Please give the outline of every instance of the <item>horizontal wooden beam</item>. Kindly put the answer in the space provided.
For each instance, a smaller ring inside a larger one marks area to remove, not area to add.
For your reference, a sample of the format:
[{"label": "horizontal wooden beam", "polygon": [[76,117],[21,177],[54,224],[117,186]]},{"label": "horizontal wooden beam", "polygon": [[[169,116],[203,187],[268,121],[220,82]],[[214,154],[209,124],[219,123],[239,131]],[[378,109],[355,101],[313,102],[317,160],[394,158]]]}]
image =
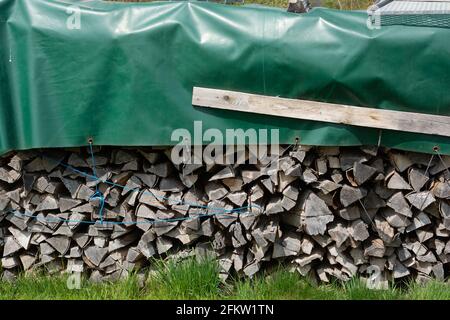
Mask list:
[{"label": "horizontal wooden beam", "polygon": [[450,117],[419,113],[386,110],[327,103],[304,100],[290,99],[231,91],[194,87],[193,92],[192,104],[196,106],[275,116],[342,124],[365,127],[400,131],[436,135],[450,137]]}]

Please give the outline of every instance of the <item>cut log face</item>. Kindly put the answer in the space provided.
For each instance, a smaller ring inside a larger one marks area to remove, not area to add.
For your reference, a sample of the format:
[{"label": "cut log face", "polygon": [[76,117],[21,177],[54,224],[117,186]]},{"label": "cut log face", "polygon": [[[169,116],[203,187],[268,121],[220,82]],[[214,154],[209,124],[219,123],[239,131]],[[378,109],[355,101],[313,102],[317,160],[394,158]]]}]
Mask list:
[{"label": "cut log face", "polygon": [[148,170],[148,172],[149,172],[156,175],[156,176],[164,178],[168,177],[172,172],[173,170],[173,166],[168,162],[164,162],[156,164],[155,164],[151,166]]},{"label": "cut log face", "polygon": [[286,196],[283,196],[281,203],[281,204],[284,209],[288,211],[292,209],[296,206],[296,201],[293,200]]},{"label": "cut log face", "polygon": [[19,251],[22,247],[22,245],[17,242],[12,235],[8,237],[6,237],[6,238],[3,250],[3,257],[6,257],[11,255]]},{"label": "cut log face", "polygon": [[272,194],[275,192],[275,188],[274,183],[273,183],[271,178],[266,178],[261,180],[263,186]]},{"label": "cut log face", "polygon": [[46,239],[46,242],[49,244],[62,255],[66,254],[66,253],[69,249],[71,240],[70,239],[70,238],[63,236],[54,236],[54,237]]},{"label": "cut log face", "polygon": [[317,171],[319,175],[323,175],[327,173],[328,168],[327,166],[327,162],[325,158],[318,158],[316,161],[316,171]]},{"label": "cut log face", "polygon": [[358,247],[359,248],[353,248],[350,250],[350,254],[352,258],[355,265],[360,265],[364,264],[368,262],[368,258],[364,256],[364,251],[362,248]]},{"label": "cut log face", "polygon": [[341,190],[340,195],[340,200],[343,206],[347,207],[350,205],[363,198],[367,195],[367,191],[365,189],[361,188],[356,188],[345,185],[344,185]]},{"label": "cut log face", "polygon": [[41,243],[39,247],[40,247],[40,254],[43,255],[50,255],[55,252],[55,249],[47,243],[46,242],[42,242],[44,243]]},{"label": "cut log face", "polygon": [[262,187],[258,184],[257,184],[250,188],[250,199],[253,203],[254,202],[264,197],[264,191]]},{"label": "cut log face", "polygon": [[417,229],[415,230],[417,237],[417,238],[419,241],[419,242],[423,243],[430,239],[434,236],[433,232],[419,229]]},{"label": "cut log face", "polygon": [[[166,234],[173,229],[178,225],[178,222],[164,222],[156,221],[153,223],[153,227],[155,232],[157,236],[161,236]],[[167,219],[171,219],[169,218],[164,218]]]},{"label": "cut log face", "polygon": [[357,162],[354,165],[353,170],[353,174],[357,185],[361,185],[363,184],[371,178],[377,171],[377,169],[367,165]]},{"label": "cut log face", "polygon": [[303,195],[303,209],[301,214],[305,228],[305,232],[310,235],[324,234],[326,230],[326,225],[334,220],[334,216],[328,207],[325,202],[312,192],[309,192]]},{"label": "cut log face", "polygon": [[410,271],[400,262],[397,260],[395,261],[393,272],[393,277],[396,279],[405,277],[409,275],[410,275]]},{"label": "cut log face", "polygon": [[396,172],[394,172],[392,176],[390,178],[387,184],[387,187],[390,189],[403,190],[412,190],[412,187]]},{"label": "cut log face", "polygon": [[446,219],[450,219],[450,204],[449,204],[445,202],[441,202],[440,207],[440,213],[442,217],[446,220]]},{"label": "cut log face", "polygon": [[304,237],[302,240],[301,247],[301,252],[305,253],[306,254],[311,254],[311,253],[314,248],[314,244],[313,240],[308,237]]},{"label": "cut log face", "polygon": [[317,181],[318,179],[316,175],[315,174],[312,169],[308,169],[304,170],[302,177],[301,177],[303,181],[307,184],[309,184]]},{"label": "cut log face", "polygon": [[130,233],[122,237],[116,239],[110,242],[109,243],[108,248],[108,252],[113,252],[120,249],[125,247],[129,245],[134,242],[137,238],[137,235],[132,233]]},{"label": "cut log face", "polygon": [[291,157],[295,159],[301,163],[302,163],[306,156],[306,151],[308,150],[297,150],[289,153],[290,157]]},{"label": "cut log face", "polygon": [[[16,189],[6,193],[6,195],[9,199],[17,204],[20,202],[20,195],[21,191],[20,189]],[[11,204],[12,206],[12,203]]]},{"label": "cut log face", "polygon": [[335,191],[341,187],[341,185],[332,181],[327,180],[323,180],[318,183],[317,188],[318,189],[325,194],[328,194],[333,192],[334,191]]},{"label": "cut log face", "polygon": [[233,168],[231,166],[227,166],[218,172],[208,180],[211,181],[221,180],[229,178],[233,178],[235,177],[235,173]]},{"label": "cut log face", "polygon": [[[48,273],[61,272],[64,263],[66,272],[83,272],[96,281],[120,279],[132,270],[148,266],[150,257],[178,260],[191,256],[210,256],[219,260],[221,278],[225,280],[230,272],[250,278],[277,262],[287,263],[294,271],[321,281],[346,280],[363,275],[371,265],[380,268],[383,287],[389,279],[414,278],[424,281],[430,278],[447,279],[450,260],[450,175],[446,169],[450,167],[450,158],[442,156],[443,163],[436,156],[430,164],[430,156],[375,147],[321,147],[297,146],[288,149],[280,145],[277,156],[269,155],[253,164],[248,162],[257,156],[250,147],[238,152],[227,147],[223,160],[218,157],[208,164],[172,163],[170,148],[130,148],[94,147],[97,180],[59,165],[60,161],[91,174],[93,162],[88,152],[79,148],[60,150],[42,150],[59,162],[49,161],[36,152],[13,152],[0,158],[0,245],[2,249],[3,278],[13,276],[21,270],[46,269]],[[238,161],[230,164],[230,158]]]},{"label": "cut log face", "polygon": [[23,254],[19,257],[22,264],[23,268],[25,271],[31,268],[32,266],[35,262],[37,258],[34,256],[30,254]]},{"label": "cut log face", "polygon": [[266,207],[265,213],[269,215],[271,214],[275,214],[280,213],[284,211],[284,209],[282,205],[282,198],[280,197],[272,197]]},{"label": "cut log face", "polygon": [[259,178],[261,174],[261,172],[259,171],[255,171],[243,170],[242,172],[241,170],[242,180],[243,178],[243,183],[246,184],[251,182]]},{"label": "cut log face", "polygon": [[88,186],[82,184],[82,185],[79,186],[76,198],[79,199],[86,201],[90,201],[88,200],[93,196],[95,192],[91,189],[87,187]]},{"label": "cut log face", "polygon": [[368,226],[361,220],[355,220],[351,225],[349,228],[349,233],[352,238],[356,241],[363,241],[367,239],[370,235],[368,231]]},{"label": "cut log face", "polygon": [[18,266],[20,262],[19,261],[15,256],[12,256],[8,257],[3,257],[0,262],[1,262],[2,267],[6,269],[10,269],[14,268]]},{"label": "cut log face", "polygon": [[298,199],[299,193],[299,189],[291,185],[289,186],[283,190],[283,195],[295,201]]},{"label": "cut log face", "polygon": [[243,192],[237,192],[231,193],[227,195],[227,199],[228,199],[233,203],[238,206],[242,206],[247,199],[247,193],[242,191]]},{"label": "cut log face", "polygon": [[184,176],[180,174],[179,176],[181,181],[187,188],[191,188],[198,180],[199,176],[194,174],[190,175],[188,175]]},{"label": "cut log face", "polygon": [[334,170],[332,175],[331,176],[332,179],[334,183],[338,184],[342,182],[344,178],[343,179],[343,174],[339,171],[338,170]]},{"label": "cut log face", "polygon": [[32,234],[30,232],[18,229],[13,227],[9,227],[8,230],[13,236],[16,241],[26,250],[28,249],[31,239]]},{"label": "cut log face", "polygon": [[42,158],[38,157],[36,157],[36,158],[27,164],[24,169],[28,172],[36,172],[45,170],[43,165]]},{"label": "cut log face", "polygon": [[234,223],[234,224],[230,226],[229,230],[232,236],[232,243],[233,247],[238,248],[244,246],[247,242],[247,240],[243,232],[242,225],[239,223]]},{"label": "cut log face", "polygon": [[89,167],[89,166],[85,160],[81,158],[79,154],[75,153],[71,153],[71,154],[68,160],[68,164],[71,166],[76,167],[83,168]]},{"label": "cut log face", "polygon": [[173,245],[171,240],[163,237],[158,237],[156,241],[156,244],[157,250],[159,254],[163,254],[165,253],[172,248]]},{"label": "cut log face", "polygon": [[391,227],[389,223],[381,217],[377,216],[375,219],[375,227],[377,231],[378,234],[385,243],[389,244],[393,242],[395,234],[395,230]]},{"label": "cut log face", "polygon": [[36,212],[43,211],[51,210],[55,210],[59,208],[59,205],[57,201],[54,196],[48,195],[43,198],[42,199],[39,205],[37,206],[36,211]]},{"label": "cut log face", "polygon": [[411,224],[411,221],[405,216],[396,212],[389,208],[387,208],[381,211],[383,216],[390,225],[395,228],[402,228],[406,227]]},{"label": "cut log face", "polygon": [[377,193],[371,190],[366,197],[365,199],[364,197],[363,206],[367,209],[377,209],[386,207],[386,202],[376,194]]},{"label": "cut log face", "polygon": [[436,183],[435,184],[432,190],[433,193],[435,197],[445,199],[449,199],[450,197],[450,181],[448,178],[447,181],[443,182],[440,181]]},{"label": "cut log face", "polygon": [[156,219],[156,212],[153,210],[148,206],[143,204],[139,204],[136,210],[136,216],[141,218]]},{"label": "cut log face", "polygon": [[279,180],[278,191],[281,192],[288,186],[297,179],[297,177],[286,175],[282,172],[280,172],[279,175]]},{"label": "cut log face", "polygon": [[353,206],[339,210],[339,216],[344,219],[347,220],[351,221],[354,220],[359,219],[361,215],[360,213],[360,209],[357,205],[353,205]]},{"label": "cut log face", "polygon": [[395,166],[399,172],[402,172],[409,168],[409,167],[413,165],[413,163],[409,157],[403,154],[395,152],[391,152],[393,153],[390,153],[390,157]]},{"label": "cut log face", "polygon": [[332,240],[336,241],[336,246],[341,247],[348,238],[350,234],[349,233],[346,227],[344,227],[341,223],[337,223],[335,226],[329,227],[328,232]]},{"label": "cut log face", "polygon": [[76,207],[82,203],[82,201],[80,200],[73,199],[69,198],[65,198],[61,197],[59,200],[59,208],[61,212],[65,212],[71,209]]},{"label": "cut log face", "polygon": [[422,171],[415,168],[411,168],[408,175],[409,177],[409,182],[412,187],[414,191],[419,192],[429,180],[429,177],[425,175]]},{"label": "cut log face", "polygon": [[300,252],[302,247],[301,236],[297,234],[293,233],[289,233],[284,236],[283,237],[281,241],[281,245],[288,250],[295,252],[297,256]]},{"label": "cut log face", "polygon": [[8,164],[9,167],[16,170],[17,171],[21,171],[23,167],[23,162],[25,159],[24,160],[17,154],[10,159],[10,160]]},{"label": "cut log face", "polygon": [[431,224],[431,220],[429,218],[425,213],[421,212],[415,217],[414,218],[412,224],[408,226],[407,231],[408,232],[415,230],[429,224]]},{"label": "cut log face", "polygon": [[182,192],[185,188],[184,184],[177,178],[162,178],[159,185],[159,190],[163,191],[172,192]]},{"label": "cut log face", "polygon": [[[133,176],[132,176],[128,179],[127,180],[125,186],[122,190],[122,195],[126,195],[129,193],[134,193],[138,191],[142,186],[141,182],[137,177]],[[86,194],[90,192],[86,190]]]},{"label": "cut log face", "polygon": [[285,174],[289,176],[296,177],[301,177],[302,173],[302,168],[300,164],[296,164],[292,166],[284,171]]},{"label": "cut log face", "polygon": [[390,198],[389,198],[386,204],[396,212],[397,212],[407,217],[412,217],[413,214],[406,200],[401,192],[399,192],[395,194]]},{"label": "cut log face", "polygon": [[341,167],[339,158],[335,156],[328,156],[327,158],[328,162],[328,166],[332,169],[339,169]]},{"label": "cut log face", "polygon": [[212,182],[205,185],[205,191],[207,194],[209,199],[212,200],[218,200],[226,196],[228,193],[227,189],[222,185],[218,183],[214,182]]},{"label": "cut log face", "polygon": [[386,249],[384,244],[382,240],[380,239],[374,239],[376,240],[372,240],[371,245],[365,248],[364,254],[367,256],[378,257],[380,258],[384,256]]},{"label": "cut log face", "polygon": [[108,253],[108,249],[106,248],[102,248],[94,246],[90,246],[84,250],[84,254],[87,259],[95,266],[98,267]]},{"label": "cut log face", "polygon": [[406,196],[406,198],[413,206],[422,211],[426,208],[431,204],[436,201],[431,191],[424,191],[426,192],[412,193]]},{"label": "cut log face", "polygon": [[223,179],[222,182],[230,191],[231,192],[237,192],[242,190],[243,182],[244,181],[240,178],[226,178],[228,179]]},{"label": "cut log face", "polygon": [[49,184],[49,180],[45,177],[41,176],[36,180],[34,184],[33,189],[39,192],[39,193],[43,193],[46,192],[46,188],[47,188]]}]

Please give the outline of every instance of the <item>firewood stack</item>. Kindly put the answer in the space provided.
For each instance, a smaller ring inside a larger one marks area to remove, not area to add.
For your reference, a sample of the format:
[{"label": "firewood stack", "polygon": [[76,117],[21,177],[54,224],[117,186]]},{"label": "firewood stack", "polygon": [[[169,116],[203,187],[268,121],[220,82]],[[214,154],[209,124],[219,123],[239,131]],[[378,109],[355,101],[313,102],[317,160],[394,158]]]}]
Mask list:
[{"label": "firewood stack", "polygon": [[93,281],[113,280],[127,275],[130,270],[151,265],[151,258],[163,258],[190,253],[213,255],[217,257],[224,280],[231,273],[251,277],[261,270],[282,261],[300,273],[328,283],[332,278],[347,280],[354,276],[367,277],[377,269],[382,283],[411,276],[421,282],[433,277],[442,280],[448,275],[450,256],[450,157],[446,156],[403,152],[373,147],[319,147],[291,146],[283,148],[275,166],[248,163],[248,154],[231,166],[219,161],[215,164],[190,164],[174,165],[170,160],[171,149],[93,147],[93,159],[88,148],[34,150],[10,153],[0,158],[0,248],[3,278],[11,279],[20,271],[30,272],[43,268],[50,273],[87,273]]}]

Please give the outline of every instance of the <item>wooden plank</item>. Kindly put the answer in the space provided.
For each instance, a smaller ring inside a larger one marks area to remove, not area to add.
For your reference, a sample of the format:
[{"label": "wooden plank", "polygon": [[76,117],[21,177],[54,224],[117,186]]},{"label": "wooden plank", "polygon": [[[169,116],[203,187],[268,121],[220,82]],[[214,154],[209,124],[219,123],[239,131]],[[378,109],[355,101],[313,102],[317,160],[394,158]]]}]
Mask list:
[{"label": "wooden plank", "polygon": [[360,107],[303,100],[290,99],[231,91],[194,87],[193,92],[192,104],[197,106],[228,110],[307,120],[319,121],[366,127],[436,135],[450,137],[450,117],[418,113],[397,111]]}]

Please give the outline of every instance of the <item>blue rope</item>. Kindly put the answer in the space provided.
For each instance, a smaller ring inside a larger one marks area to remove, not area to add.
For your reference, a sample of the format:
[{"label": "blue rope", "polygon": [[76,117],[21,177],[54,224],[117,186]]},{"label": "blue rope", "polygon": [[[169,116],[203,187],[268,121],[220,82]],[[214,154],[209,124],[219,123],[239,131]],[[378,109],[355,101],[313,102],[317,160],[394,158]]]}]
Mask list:
[{"label": "blue rope", "polygon": [[[93,150],[92,142],[89,142],[90,153],[92,161],[92,169],[94,177],[98,180],[97,174],[96,173],[95,158]],[[98,184],[96,184],[96,190],[98,190]]]},{"label": "blue rope", "polygon": [[[193,216],[175,218],[161,219],[157,219],[141,221],[132,221],[128,222],[120,221],[103,221],[99,223],[101,224],[124,225],[150,224],[161,223],[176,222],[190,220],[203,217],[208,217],[224,215],[229,213],[212,213],[210,214],[200,214]],[[73,223],[88,224],[93,225],[100,224],[96,221],[76,220],[59,218],[40,218],[27,211],[24,213],[17,211],[12,210],[7,213],[13,213],[17,217],[25,217],[34,219],[40,222],[48,222],[55,223],[60,222]],[[245,213],[241,213],[240,216],[251,216],[256,214],[247,212]],[[224,216],[223,219],[234,219],[235,217],[228,216]]]},{"label": "blue rope", "polygon": [[100,202],[100,204],[99,213],[100,221],[103,222],[103,213],[105,201],[104,195],[101,192],[97,191],[88,199],[91,200],[97,200],[97,198]]},{"label": "blue rope", "polygon": [[[254,207],[262,211],[262,207],[253,204],[232,209],[210,207],[196,203],[190,203],[183,200],[175,201],[175,203],[171,203],[173,200],[167,197],[155,195],[154,193],[144,190],[142,194],[149,194],[158,200],[168,201],[170,205],[177,204],[186,205],[197,208],[206,209],[210,211],[219,211],[215,213],[201,214],[193,216],[164,219],[157,219],[131,222],[117,221],[104,221],[104,217],[103,213],[105,204],[105,197],[98,189],[98,182],[96,185],[96,192],[88,200],[99,200],[100,204],[99,212],[100,220],[100,224],[126,225],[149,224],[153,224],[159,222],[173,222],[189,220],[201,217],[206,217],[217,216],[236,213],[240,216],[251,215],[256,215],[248,211],[250,209]],[[138,188],[130,188],[107,180],[103,180],[98,177],[97,176],[95,168],[95,157],[93,151],[92,144],[90,141],[89,146],[90,154],[92,158],[92,167],[93,175],[86,173],[60,161],[51,158],[46,155],[42,154],[41,155],[72,171],[73,172],[95,181],[99,181],[110,185],[116,187],[133,192],[141,190]],[[74,220],[58,218],[46,218],[40,219],[36,216],[33,216],[32,213],[21,213],[17,211],[9,211],[14,213],[15,216],[32,218],[38,220],[50,222],[61,222],[87,224],[97,224],[99,221]],[[248,210],[245,214],[240,212],[244,210]],[[233,218],[235,217],[226,216],[224,218]]]},{"label": "blue rope", "polygon": [[95,177],[95,181],[97,181],[96,186],[95,184],[96,189],[95,193],[88,199],[91,200],[99,200],[100,202],[99,215],[101,223],[103,223],[103,211],[105,202],[105,198],[103,194],[99,191],[98,186],[99,185],[98,181],[100,180],[97,175],[96,172],[95,158],[93,150],[93,146],[91,141],[89,141],[89,151],[91,156],[92,162],[92,166],[93,176]]},{"label": "blue rope", "polygon": [[[243,206],[238,208],[230,209],[221,208],[215,207],[209,207],[206,205],[201,205],[197,203],[192,203],[181,200],[170,203],[175,200],[173,200],[167,197],[155,195],[155,194],[149,191],[144,190],[142,193],[152,196],[158,200],[168,201],[170,205],[178,204],[183,205],[187,205],[198,208],[205,209],[212,211],[220,211],[232,213],[233,212],[251,209],[252,208],[256,208],[262,210],[261,206],[254,204],[247,206]],[[94,180],[98,180],[106,184],[123,189],[124,190],[133,192],[141,190],[138,188],[132,188],[115,183],[111,181],[101,179],[91,175],[83,171],[77,169],[60,161],[57,161],[59,165],[60,165],[68,169],[85,177],[90,178]]]}]

